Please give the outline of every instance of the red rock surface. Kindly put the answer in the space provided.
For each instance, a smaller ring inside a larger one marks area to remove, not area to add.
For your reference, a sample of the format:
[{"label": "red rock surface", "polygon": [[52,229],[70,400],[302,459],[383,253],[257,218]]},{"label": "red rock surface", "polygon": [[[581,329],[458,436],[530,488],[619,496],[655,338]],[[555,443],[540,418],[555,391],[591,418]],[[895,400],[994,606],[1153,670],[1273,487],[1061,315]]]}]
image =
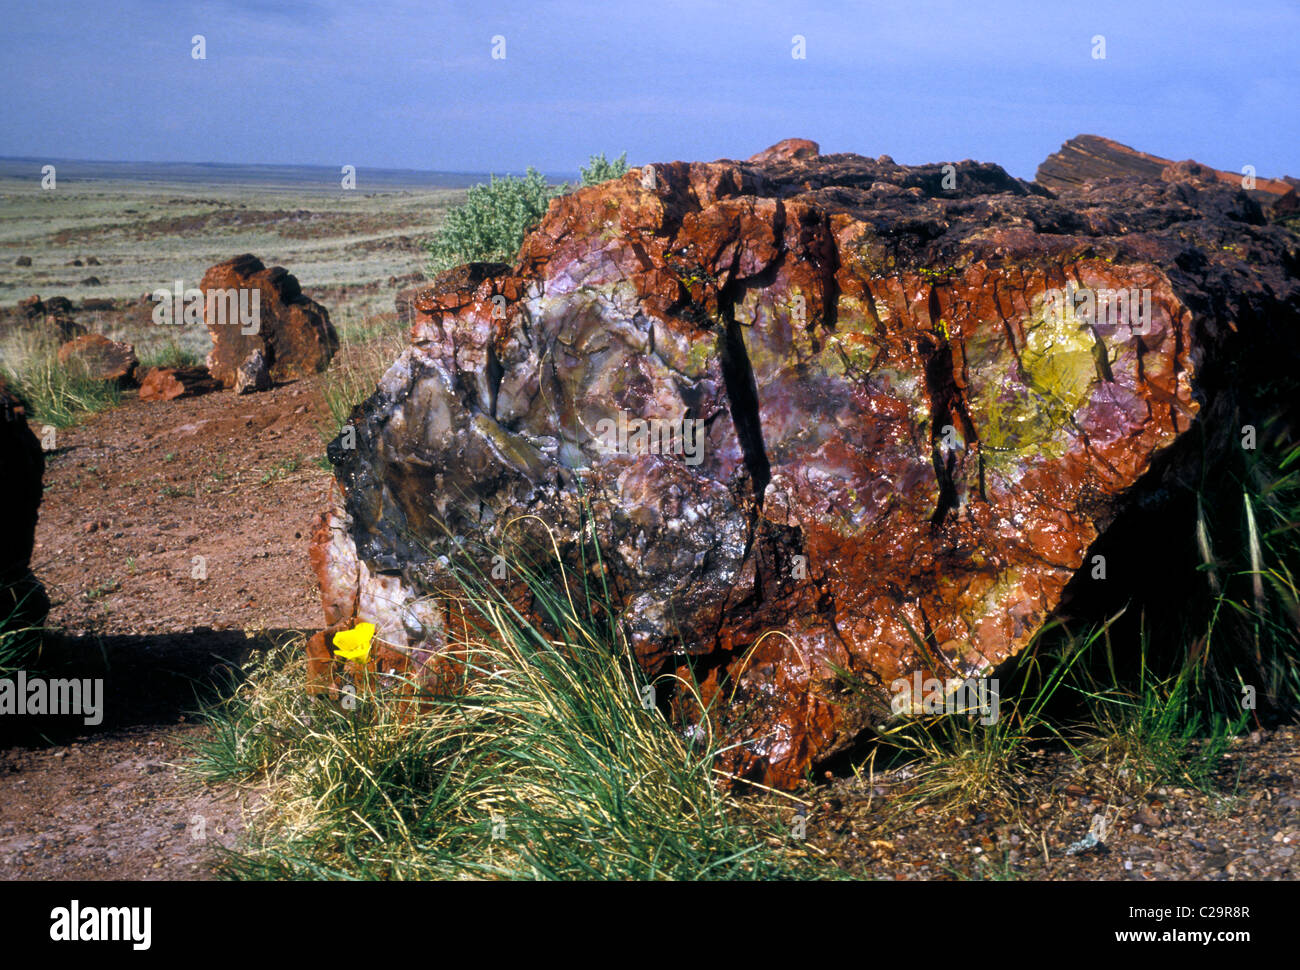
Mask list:
[{"label": "red rock surface", "polygon": [[[1047,158],[1038,168],[1035,179],[1039,184],[1057,192],[1068,191],[1105,178],[1133,177],[1159,181],[1162,170],[1175,163],[1171,160],[1141,152],[1107,138],[1086,134],[1077,136],[1063,144],[1060,150]],[[1254,187],[1247,193],[1266,208],[1281,203],[1283,211],[1293,211],[1298,207],[1295,180],[1256,177]],[[1219,170],[1203,166],[1203,173],[1233,187],[1242,188],[1244,173]]]},{"label": "red rock surface", "polygon": [[140,401],[157,402],[170,401],[178,398],[197,395],[219,389],[220,385],[211,376],[205,367],[195,367],[173,368],[151,368],[142,379],[139,392]]},{"label": "red rock surface", "polygon": [[[262,351],[272,381],[281,382],[299,379],[324,370],[338,347],[338,338],[325,308],[302,294],[298,280],[282,267],[267,268],[253,255],[245,254],[209,268],[200,285],[205,295],[204,316],[213,344],[207,359],[208,370],[224,387],[233,388],[237,381],[238,369],[254,351]],[[243,325],[234,312],[222,322],[209,302],[214,290],[259,292],[257,327]]]},{"label": "red rock surface", "polygon": [[[375,665],[404,668],[412,657],[431,681],[448,644],[435,594],[451,581],[439,557],[466,555],[449,536],[549,555],[551,530],[570,566],[578,566],[586,496],[629,644],[645,671],[698,678],[730,771],[787,788],[889,713],[892,681],[915,672],[947,678],[987,675],[1025,646],[1057,609],[1094,543],[1118,514],[1169,495],[1195,442],[1227,448],[1256,394],[1300,360],[1300,292],[1294,236],[1266,223],[1255,203],[1191,162],[1162,167],[1153,180],[1103,184],[1059,199],[986,163],[907,167],[785,142],[745,162],[656,164],[555,200],[512,267],[476,263],[447,272],[414,296],[412,343],[353,417],[355,448],[338,439],[329,447],[344,498],[319,521],[312,552],[330,627],[365,619],[379,627]],[[611,448],[599,428],[622,418],[704,421],[699,457]],[[1148,292],[1150,321],[1141,326],[1049,312],[1049,293],[1069,287]],[[687,694],[670,699],[684,730],[702,717]],[[323,640],[312,649],[313,674],[328,676]]]},{"label": "red rock surface", "polygon": [[111,340],[100,334],[86,334],[63,344],[58,351],[58,361],[65,366],[80,366],[86,374],[98,380],[107,381],[129,382],[133,380],[138,363],[133,346],[126,343]]},{"label": "red rock surface", "polygon": [[749,157],[748,162],[762,164],[779,161],[787,161],[799,159],[812,159],[817,157],[819,153],[819,145],[815,142],[807,139],[791,138],[782,141],[761,152]]}]

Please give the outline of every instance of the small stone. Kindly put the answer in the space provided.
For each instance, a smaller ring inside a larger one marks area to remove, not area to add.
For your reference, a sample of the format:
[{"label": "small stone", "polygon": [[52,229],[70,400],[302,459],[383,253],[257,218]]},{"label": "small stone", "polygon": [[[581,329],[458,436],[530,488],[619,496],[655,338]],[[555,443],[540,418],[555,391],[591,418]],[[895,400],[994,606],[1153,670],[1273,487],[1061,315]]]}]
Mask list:
[{"label": "small stone", "polygon": [[238,366],[234,387],[237,394],[245,394],[270,390],[272,383],[265,359],[261,350],[255,350]]},{"label": "small stone", "polygon": [[1162,822],[1159,814],[1149,807],[1144,805],[1139,808],[1133,815],[1134,822],[1153,828],[1157,828],[1161,826]]},{"label": "small stone", "polygon": [[146,375],[141,383],[139,397],[141,401],[162,402],[205,393],[221,387],[208,373],[206,367],[187,367],[185,368],[153,368]]}]

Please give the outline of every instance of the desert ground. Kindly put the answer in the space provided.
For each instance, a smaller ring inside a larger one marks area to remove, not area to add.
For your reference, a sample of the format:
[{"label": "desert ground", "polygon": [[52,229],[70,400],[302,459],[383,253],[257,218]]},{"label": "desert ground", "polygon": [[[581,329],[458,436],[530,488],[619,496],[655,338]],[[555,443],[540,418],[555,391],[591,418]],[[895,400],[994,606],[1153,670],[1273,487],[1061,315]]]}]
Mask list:
[{"label": "desert ground", "polygon": [[[256,789],[202,783],[184,770],[187,742],[203,731],[193,713],[250,654],[315,630],[321,623],[320,597],[307,561],[307,530],[332,484],[324,447],[338,425],[329,400],[341,372],[379,363],[403,341],[392,307],[396,290],[422,278],[424,241],[464,192],[455,188],[390,187],[346,192],[335,185],[149,179],[84,181],[64,176],[54,191],[40,191],[37,173],[18,179],[11,164],[0,182],[0,354],[18,352],[4,343],[3,316],[29,295],[68,297],[79,324],[135,346],[142,359],[171,349],[199,359],[210,344],[203,328],[156,328],[142,297],[179,279],[195,287],[207,267],[245,251],[295,274],[307,295],[328,308],[343,347],[330,372],[250,396],[216,393],[164,403],[144,402],[127,389],[118,404],[59,431],[47,461],[33,569],[50,593],[54,664],[108,680],[109,703],[103,725],[66,725],[0,740],[0,879],[203,879],[218,876],[222,848],[235,847],[259,797]],[[1034,844],[999,819],[977,811],[934,819],[922,807],[905,814],[881,811],[906,787],[908,773],[849,766],[806,790],[807,851],[825,855],[853,876],[884,879],[969,878],[1187,879],[1295,878],[1300,869],[1300,731],[1261,726],[1233,742],[1213,793],[1167,786],[1129,791],[1061,755],[1043,754],[1038,773],[1025,779],[1041,839]],[[1112,834],[1097,852],[1078,849],[1098,814]],[[207,577],[194,579],[194,557],[203,557]]]},{"label": "desert ground", "polygon": [[[128,390],[121,404],[60,432],[49,454],[34,562],[53,603],[48,625],[62,634],[71,666],[98,665],[121,702],[108,704],[104,724],[85,734],[31,738],[0,753],[0,800],[14,809],[0,827],[0,875],[9,878],[192,878],[210,873],[204,861],[209,846],[231,839],[241,823],[235,796],[199,789],[175,768],[184,755],[176,743],[196,729],[189,719],[202,688],[225,663],[236,664],[261,642],[318,623],[319,597],[307,564],[305,530],[330,483],[323,448],[333,432],[318,378],[286,385],[252,398],[215,393],[161,404],[142,403]],[[255,173],[253,185],[232,174],[211,182],[211,168],[181,181],[169,170],[148,178],[96,180],[63,177],[53,191],[41,191],[38,178],[14,178],[15,163],[6,163],[0,190],[0,314],[31,294],[72,300],[76,320],[89,330],[132,343],[143,361],[170,350],[200,360],[211,344],[204,328],[154,326],[145,294],[181,281],[196,287],[207,267],[245,251],[292,270],[308,295],[327,307],[348,353],[354,335],[400,339],[392,314],[395,289],[421,277],[422,243],[464,191],[446,188],[348,191],[320,181],[320,173]],[[207,581],[191,579],[196,555],[205,558]],[[0,356],[22,352],[0,334]]]}]

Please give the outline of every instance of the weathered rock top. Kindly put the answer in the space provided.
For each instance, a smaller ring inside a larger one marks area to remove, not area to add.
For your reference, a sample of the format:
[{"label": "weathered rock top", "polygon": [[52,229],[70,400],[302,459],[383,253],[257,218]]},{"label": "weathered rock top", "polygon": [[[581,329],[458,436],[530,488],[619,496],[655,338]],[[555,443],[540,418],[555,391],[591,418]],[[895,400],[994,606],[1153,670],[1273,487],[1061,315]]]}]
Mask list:
[{"label": "weathered rock top", "polygon": [[[1160,179],[1163,169],[1180,163],[1142,152],[1101,136],[1083,134],[1069,140],[1038,167],[1035,177],[1036,182],[1056,192],[1070,191],[1107,178],[1136,178],[1149,181]],[[1256,178],[1253,188],[1245,191],[1262,206],[1269,207],[1290,196],[1285,206],[1289,208],[1295,205],[1297,180],[1286,178]],[[1207,174],[1229,186],[1242,187],[1243,174],[1214,169],[1191,162],[1186,164],[1197,165],[1203,174]]]}]

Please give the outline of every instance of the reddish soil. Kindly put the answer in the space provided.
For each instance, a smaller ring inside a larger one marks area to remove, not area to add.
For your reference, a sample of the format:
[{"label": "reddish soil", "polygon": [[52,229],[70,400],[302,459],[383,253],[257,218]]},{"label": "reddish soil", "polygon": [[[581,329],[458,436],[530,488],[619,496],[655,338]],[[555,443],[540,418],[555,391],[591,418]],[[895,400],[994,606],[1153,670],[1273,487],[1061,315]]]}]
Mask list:
[{"label": "reddish soil", "polygon": [[205,786],[177,767],[198,730],[190,719],[202,696],[266,641],[319,623],[319,597],[307,561],[307,526],[324,501],[330,478],[323,466],[325,410],[315,378],[242,397],[227,391],[164,403],[141,403],[131,391],[121,405],[57,435],[57,448],[49,454],[33,567],[54,602],[48,624],[63,635],[49,644],[40,665],[54,676],[105,677],[103,723],[95,727],[53,718],[0,740],[0,878],[211,879],[214,845],[231,845],[240,832],[250,793]]},{"label": "reddish soil", "polygon": [[200,628],[216,630],[311,626],[319,621],[319,596],[307,560],[307,527],[314,512],[323,506],[330,478],[319,462],[324,452],[325,408],[313,381],[300,381],[246,397],[223,392],[169,402],[141,403],[132,395],[121,405],[57,435],[57,448],[47,458],[46,484],[32,566],[54,602],[48,625],[69,634],[148,634]]}]

